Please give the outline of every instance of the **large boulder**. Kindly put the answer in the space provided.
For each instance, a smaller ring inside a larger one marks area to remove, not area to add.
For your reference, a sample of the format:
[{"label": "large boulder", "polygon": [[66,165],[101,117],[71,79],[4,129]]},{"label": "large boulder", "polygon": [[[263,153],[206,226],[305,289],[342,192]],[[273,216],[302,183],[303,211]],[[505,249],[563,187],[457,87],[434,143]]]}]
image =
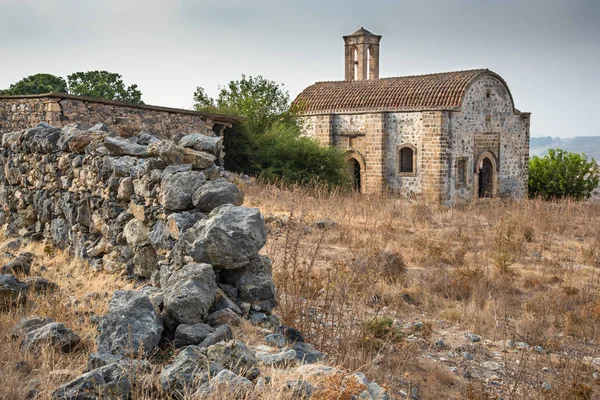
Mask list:
[{"label": "large boulder", "polygon": [[238,206],[242,205],[244,201],[244,197],[242,193],[236,185],[224,179],[218,179],[216,180],[208,181],[199,187],[195,192],[192,199],[194,206],[201,211],[209,212],[219,206],[226,204],[230,204]]},{"label": "large boulder", "polygon": [[161,195],[159,199],[165,209],[175,211],[191,209],[193,207],[192,196],[199,186],[205,182],[206,178],[202,172],[194,171],[187,171],[167,175],[162,178],[161,185]]},{"label": "large boulder", "polygon": [[275,287],[272,275],[272,261],[267,257],[263,256],[259,256],[251,259],[249,263],[243,267],[236,270],[229,271],[226,276],[229,281],[238,289],[238,298],[243,301],[251,304],[254,310],[269,312],[277,305],[275,294]]},{"label": "large boulder", "polygon": [[44,347],[49,345],[59,349],[64,352],[70,352],[80,343],[80,337],[74,332],[66,327],[61,323],[51,322],[46,324],[42,324],[39,328],[30,331],[25,334],[21,345],[21,349],[29,351],[38,352]]},{"label": "large boulder", "polygon": [[174,340],[173,345],[178,348],[187,346],[192,345],[197,345],[201,343],[211,334],[215,332],[215,328],[214,328],[207,324],[203,323],[199,323],[193,325],[181,324],[176,328]]},{"label": "large boulder", "polygon": [[264,221],[258,209],[228,205],[223,205],[213,210],[207,219],[199,221],[184,234],[182,245],[186,247],[187,253],[197,262],[204,262],[225,269],[234,269],[246,265],[251,259],[256,257],[257,253],[264,245],[266,241],[266,231]]},{"label": "large boulder", "polygon": [[258,362],[255,356],[249,348],[242,341],[233,340],[226,343],[222,342],[212,345],[205,350],[208,360],[216,363],[248,379],[253,380],[259,376],[260,372],[258,368]]},{"label": "large boulder", "polygon": [[18,280],[14,275],[9,274],[0,275],[0,309],[4,309],[26,303],[26,298],[27,284]]},{"label": "large boulder", "polygon": [[120,399],[125,400],[130,398],[132,385],[138,379],[141,374],[148,373],[151,369],[150,365],[147,361],[127,360],[106,365],[93,370],[82,375],[68,383],[61,386],[52,393],[52,400],[87,400],[108,399]]},{"label": "large boulder", "polygon": [[181,350],[172,363],[163,368],[160,378],[161,385],[163,389],[168,395],[178,399],[181,399],[195,391],[196,389],[209,380],[209,374],[217,373],[220,368],[218,365],[209,363],[207,358],[198,347],[191,345]]},{"label": "large boulder", "polygon": [[212,266],[208,264],[188,264],[177,270],[172,271],[164,286],[164,305],[166,313],[176,321],[181,324],[193,325],[202,322],[215,298],[217,290],[216,278]]},{"label": "large boulder", "polygon": [[163,324],[147,295],[140,291],[116,291],[113,295],[107,314],[102,318],[98,327],[99,335],[97,339],[97,347],[99,352],[118,354],[127,356],[140,354],[149,355],[159,343],[163,330]]},{"label": "large boulder", "polygon": [[196,150],[205,151],[215,155],[219,154],[222,147],[223,140],[224,138],[220,136],[209,136],[197,133],[192,133],[181,138],[179,144],[183,147],[187,147],[192,148]]}]

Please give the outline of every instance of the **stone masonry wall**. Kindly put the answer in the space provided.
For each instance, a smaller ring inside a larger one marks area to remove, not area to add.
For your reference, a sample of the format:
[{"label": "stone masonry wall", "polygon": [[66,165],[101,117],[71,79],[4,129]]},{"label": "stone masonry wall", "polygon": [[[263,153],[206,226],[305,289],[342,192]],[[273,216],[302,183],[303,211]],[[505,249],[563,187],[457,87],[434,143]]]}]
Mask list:
[{"label": "stone masonry wall", "polygon": [[[423,117],[421,112],[412,112],[408,113],[386,113],[386,128],[387,132],[386,145],[387,149],[386,160],[386,175],[388,187],[392,192],[408,197],[416,196],[422,194],[422,176],[421,172],[423,168],[422,142]],[[399,149],[405,145],[410,145],[417,149],[415,156],[417,157],[415,176],[400,176],[398,172],[399,154]]]},{"label": "stone masonry wall", "polygon": [[[202,270],[202,276],[210,276],[213,283],[204,282],[210,290],[193,291],[187,286],[177,289],[177,298],[170,303],[165,293],[164,316],[174,324],[200,322],[207,314],[217,295],[217,283],[236,288],[235,296],[218,295],[231,300],[229,308],[269,312],[275,303],[269,260],[257,254],[265,242],[267,233],[259,210],[242,207],[243,195],[235,185],[226,180],[227,172],[215,165],[223,139],[219,136],[207,136],[198,133],[184,136],[178,143],[160,139],[144,131],[125,139],[111,131],[107,125],[99,124],[88,130],[84,124],[69,125],[61,129],[42,123],[35,128],[3,134],[0,158],[0,217],[8,233],[39,240],[43,239],[86,260],[93,269],[126,273],[140,279],[147,279],[168,293],[170,284],[191,271]],[[185,298],[192,316],[178,315],[177,302]]]},{"label": "stone masonry wall", "polygon": [[0,97],[0,134],[34,126],[40,122],[45,122],[57,127],[62,127],[74,122],[91,124],[104,123],[112,130],[125,137],[134,135],[141,131],[148,131],[160,138],[168,138],[183,134],[198,132],[209,135],[215,133],[219,135],[223,133],[223,129],[239,118],[213,115],[184,110],[171,109],[160,107],[130,104],[119,102],[68,95],[61,95],[62,97],[45,96]]}]

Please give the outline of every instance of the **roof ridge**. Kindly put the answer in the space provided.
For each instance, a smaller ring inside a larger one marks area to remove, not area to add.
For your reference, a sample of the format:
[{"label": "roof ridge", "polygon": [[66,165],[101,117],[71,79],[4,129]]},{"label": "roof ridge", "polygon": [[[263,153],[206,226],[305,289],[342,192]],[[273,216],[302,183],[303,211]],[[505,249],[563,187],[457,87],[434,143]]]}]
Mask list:
[{"label": "roof ridge", "polygon": [[495,74],[494,72],[487,68],[479,68],[477,69],[460,70],[441,72],[433,73],[401,76],[387,77],[380,78],[376,79],[372,79],[356,81],[337,80],[325,81],[316,81],[313,85],[325,83],[347,83],[372,82],[376,82],[384,80],[388,80],[406,78],[414,78],[427,77],[457,73],[478,72],[489,72]]}]

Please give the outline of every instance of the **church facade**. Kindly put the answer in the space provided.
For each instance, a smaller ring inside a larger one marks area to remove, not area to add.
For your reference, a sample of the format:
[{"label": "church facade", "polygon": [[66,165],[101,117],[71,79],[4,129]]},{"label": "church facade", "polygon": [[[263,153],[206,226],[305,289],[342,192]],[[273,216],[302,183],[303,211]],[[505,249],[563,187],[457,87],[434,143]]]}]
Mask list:
[{"label": "church facade", "polygon": [[345,38],[345,81],[318,82],[307,88],[296,98],[295,103],[303,113],[301,118],[304,133],[315,138],[323,145],[340,147],[346,151],[348,173],[352,176],[356,189],[364,193],[394,192],[407,197],[421,197],[430,202],[452,205],[486,197],[503,197],[522,198],[527,196],[529,149],[530,114],[517,110],[506,82],[498,74],[486,69],[482,69],[403,77],[379,78],[379,48],[381,37],[362,28]]}]

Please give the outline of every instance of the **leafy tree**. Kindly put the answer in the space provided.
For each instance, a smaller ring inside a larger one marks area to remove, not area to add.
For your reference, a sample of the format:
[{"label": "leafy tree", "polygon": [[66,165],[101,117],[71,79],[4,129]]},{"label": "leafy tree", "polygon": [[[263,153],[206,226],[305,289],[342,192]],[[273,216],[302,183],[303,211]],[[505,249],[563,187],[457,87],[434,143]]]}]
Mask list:
[{"label": "leafy tree", "polygon": [[547,155],[543,157],[535,156],[529,162],[529,197],[541,197],[545,199],[563,198],[568,197],[580,200],[589,198],[593,190],[598,186],[600,178],[600,168],[594,159],[588,161],[587,156],[558,149],[549,149]]},{"label": "leafy tree", "polygon": [[218,96],[215,100],[207,96],[203,88],[198,86],[194,94],[195,108],[204,111],[217,110],[223,113],[235,113],[240,114],[248,118],[246,125],[251,134],[262,134],[275,122],[288,116],[290,98],[288,92],[283,85],[266,79],[261,76],[254,77],[242,75],[241,79],[236,81],[230,81],[226,87],[220,87]]},{"label": "leafy tree", "polygon": [[0,90],[0,95],[18,95],[41,94],[52,92],[57,92],[68,93],[67,84],[64,78],[44,73],[39,73],[24,78],[17,82],[10,85],[9,89]]},{"label": "leafy tree", "polygon": [[210,98],[202,87],[197,87],[194,96],[194,107],[199,111],[244,115],[248,121],[236,124],[226,132],[224,142],[225,150],[225,164],[228,170],[260,177],[268,181],[289,184],[319,184],[331,186],[342,186],[350,183],[345,171],[345,156],[339,149],[320,146],[315,140],[301,135],[300,128],[294,117],[296,111],[290,108],[290,97],[283,85],[268,80],[262,77],[247,77],[243,74],[240,80],[232,81],[225,87],[221,87],[217,99]]},{"label": "leafy tree", "polygon": [[67,76],[70,91],[72,94],[119,101],[142,104],[142,93],[138,89],[136,84],[126,87],[122,80],[122,76],[120,74],[103,71],[89,71],[85,72],[77,72]]}]

